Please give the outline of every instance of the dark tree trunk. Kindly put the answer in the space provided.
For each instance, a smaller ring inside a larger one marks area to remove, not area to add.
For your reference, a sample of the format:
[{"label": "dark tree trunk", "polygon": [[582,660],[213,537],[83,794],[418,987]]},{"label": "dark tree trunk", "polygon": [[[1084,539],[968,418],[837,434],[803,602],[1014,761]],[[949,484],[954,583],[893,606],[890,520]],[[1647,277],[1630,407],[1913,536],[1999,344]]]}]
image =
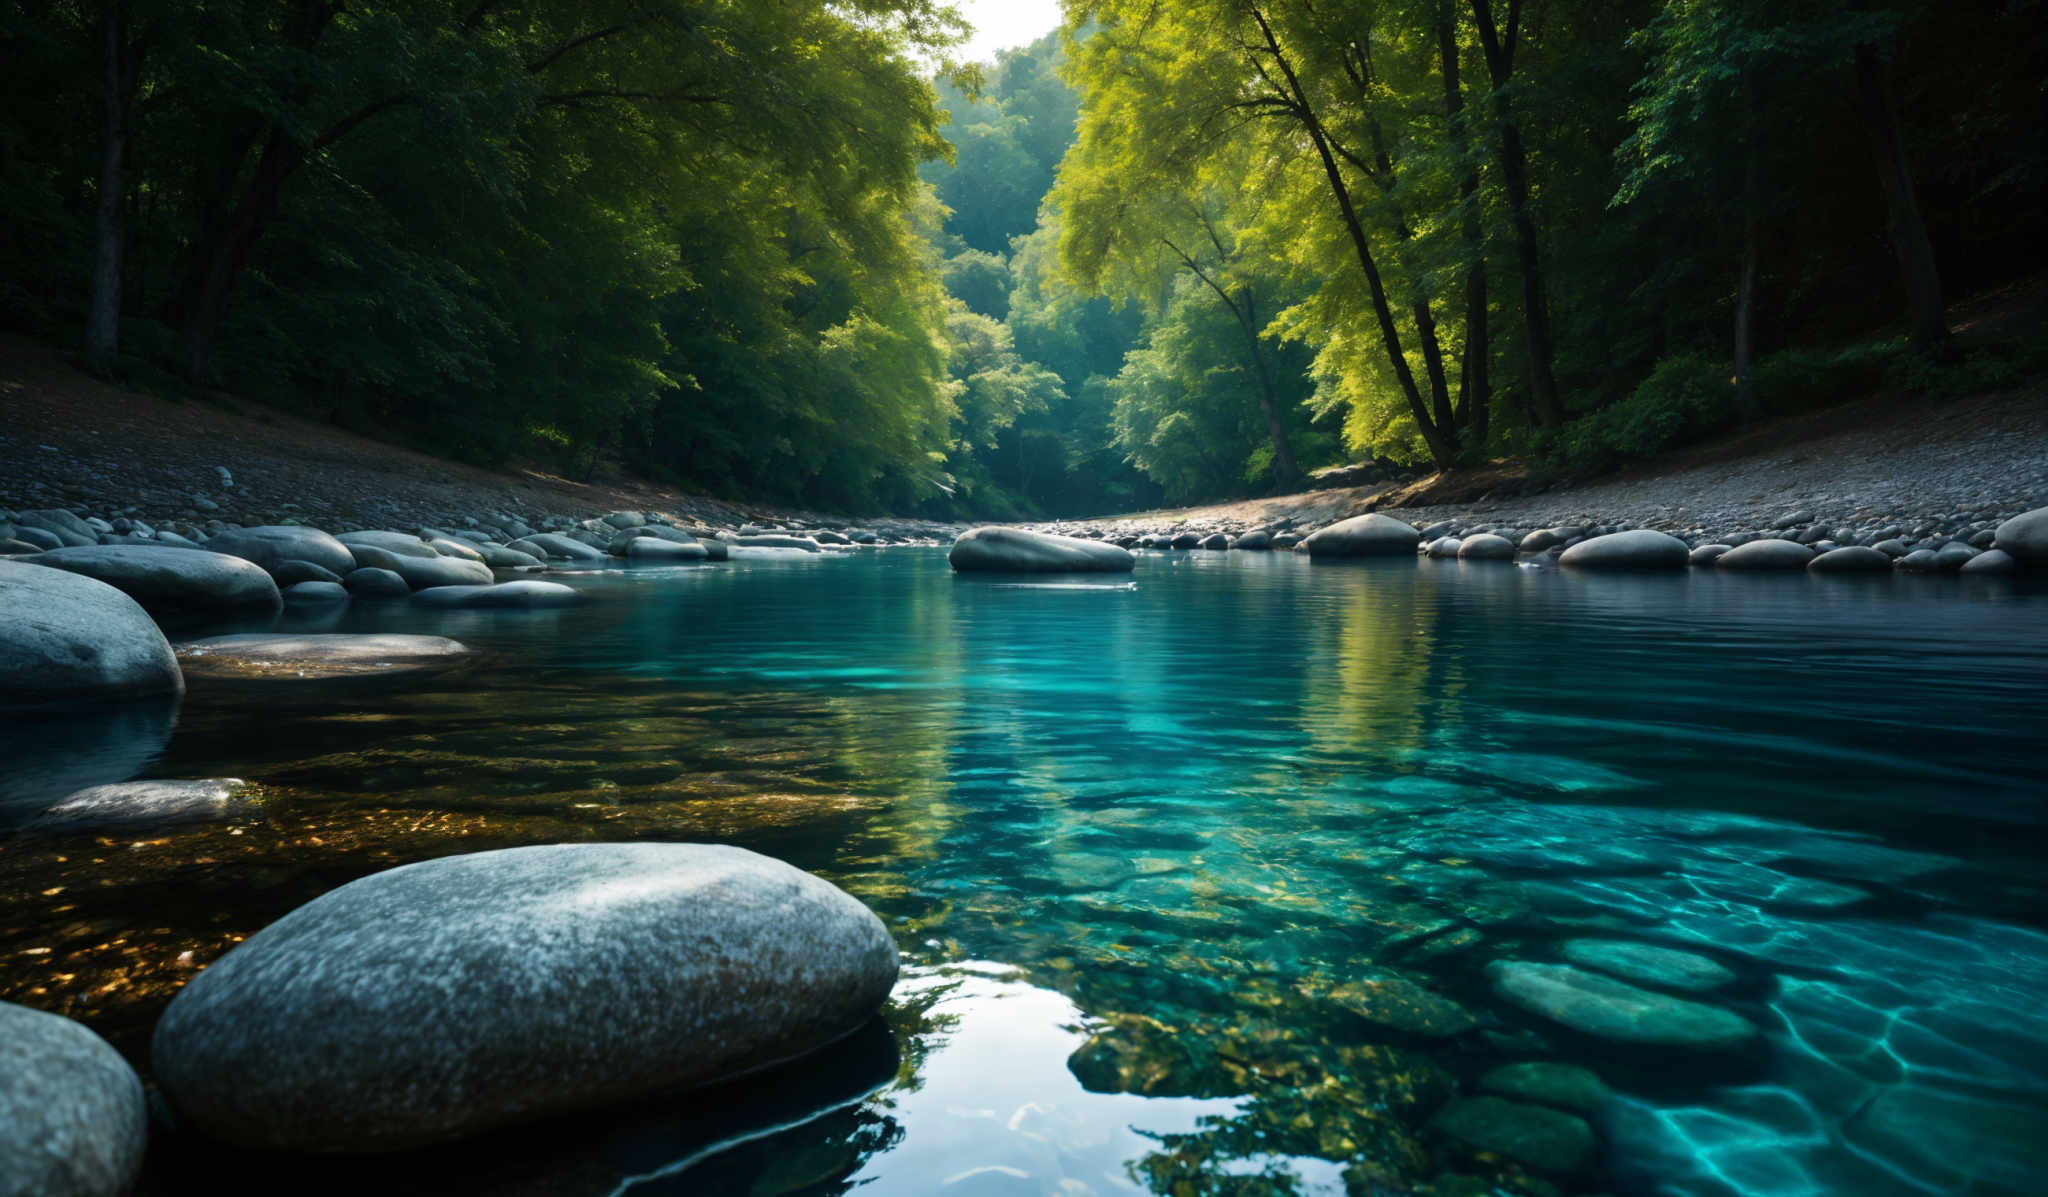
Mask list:
[{"label": "dark tree trunk", "polygon": [[1756,419],[1760,411],[1754,360],[1754,325],[1760,266],[1760,195],[1758,151],[1753,143],[1745,147],[1743,213],[1743,246],[1736,309],[1734,336],[1734,363],[1736,382],[1736,406],[1739,419],[1746,423]]},{"label": "dark tree trunk", "polygon": [[1487,61],[1492,87],[1489,98],[1500,137],[1502,182],[1508,199],[1519,267],[1522,277],[1532,412],[1539,426],[1555,427],[1564,421],[1553,372],[1554,351],[1548,317],[1538,235],[1530,209],[1526,151],[1518,128],[1507,106],[1504,90],[1511,78],[1519,24],[1519,0],[1510,0],[1504,30],[1495,24],[1490,0],[1472,0],[1472,8]]},{"label": "dark tree trunk", "polygon": [[1470,431],[1473,442],[1483,445],[1488,436],[1491,399],[1486,268],[1480,208],[1478,171],[1465,121],[1455,31],[1448,9],[1436,28],[1448,123],[1459,155],[1459,181],[1462,235],[1469,258],[1465,276],[1466,335],[1460,374],[1459,424]]},{"label": "dark tree trunk", "polygon": [[95,248],[88,303],[85,356],[88,369],[103,376],[112,373],[118,355],[123,261],[126,238],[126,162],[128,151],[130,110],[139,67],[140,47],[130,47],[126,0],[104,0],[101,17],[104,63],[104,137],[99,174],[95,224]]},{"label": "dark tree trunk", "polygon": [[1261,345],[1253,293],[1247,286],[1242,289],[1244,314],[1240,321],[1257,377],[1262,412],[1274,450],[1275,472],[1278,489],[1284,491],[1301,481],[1301,474],[1294,456],[1285,422],[1284,409]]},{"label": "dark tree trunk", "polygon": [[1384,285],[1349,188],[1332,148],[1332,143],[1310,103],[1291,63],[1285,56],[1262,12],[1254,7],[1251,14],[1260,27],[1267,49],[1286,81],[1291,106],[1314,145],[1341,218],[1365,276],[1389,362],[1438,469],[1451,469],[1456,461],[1455,429],[1437,426],[1422,397],[1402,347],[1401,341]]},{"label": "dark tree trunk", "polygon": [[1903,136],[1886,84],[1882,65],[1874,47],[1865,44],[1856,50],[1855,65],[1862,116],[1871,142],[1886,203],[1888,231],[1905,286],[1912,341],[1923,350],[1939,354],[1946,351],[1950,332],[1946,319],[1943,289],[1935,254],[1918,205]]},{"label": "dark tree trunk", "polygon": [[195,382],[209,381],[212,376],[211,352],[233,288],[253,248],[276,213],[283,184],[306,158],[306,150],[290,142],[281,131],[273,130],[242,197],[202,239],[189,267],[178,305],[185,374]]}]

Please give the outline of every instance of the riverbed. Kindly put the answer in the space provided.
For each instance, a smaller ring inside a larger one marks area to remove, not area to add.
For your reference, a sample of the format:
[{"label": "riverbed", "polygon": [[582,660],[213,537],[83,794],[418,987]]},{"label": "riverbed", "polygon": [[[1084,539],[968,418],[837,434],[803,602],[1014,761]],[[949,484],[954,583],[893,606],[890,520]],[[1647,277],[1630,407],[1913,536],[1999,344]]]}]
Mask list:
[{"label": "riverbed", "polygon": [[[2031,1193],[2048,1162],[2048,832],[2048,584],[1999,578],[1581,574],[1515,563],[1395,560],[1318,564],[1291,553],[1143,553],[1129,576],[955,577],[940,550],[908,548],[559,575],[593,600],[563,611],[431,612],[400,601],[283,617],[284,630],[431,632],[479,650],[461,667],[369,685],[194,682],[182,703],[11,726],[0,812],[25,823],[44,792],[130,776],[247,779],[261,801],[229,821],[135,831],[79,828],[0,839],[0,997],[83,1019],[145,1069],[151,1021],[185,978],[271,920],[350,879],[410,860],[533,842],[645,839],[734,842],[820,873],[873,906],[896,935],[906,973],[881,1022],[826,1054],[728,1088],[422,1154],[337,1163],[243,1156],[173,1132],[153,1145],[145,1192],[213,1191],[233,1178],[307,1191],[962,1194],[1459,1192],[1464,1177],[1513,1191],[1703,1194]],[[1732,1016],[1755,1030],[1740,1046],[1642,1042],[1561,1019],[1512,994],[1515,968],[1614,978],[1614,944],[1662,947],[1717,967],[1708,984],[1633,975],[1630,990]],[[1513,1143],[1574,1135],[1584,1125],[1588,1147],[1570,1158]]]}]

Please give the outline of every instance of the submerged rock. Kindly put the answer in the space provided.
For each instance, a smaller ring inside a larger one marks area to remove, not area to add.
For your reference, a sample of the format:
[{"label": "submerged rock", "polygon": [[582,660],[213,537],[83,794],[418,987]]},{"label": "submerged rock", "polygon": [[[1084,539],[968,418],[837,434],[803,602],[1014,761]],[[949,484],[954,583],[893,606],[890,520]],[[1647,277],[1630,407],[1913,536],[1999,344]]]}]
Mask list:
[{"label": "submerged rock", "polygon": [[586,601],[586,597],[574,588],[558,583],[534,580],[520,580],[491,585],[464,585],[435,587],[417,591],[413,596],[415,601],[424,605],[446,608],[537,608],[572,606]]},{"label": "submerged rock", "polygon": [[1741,1047],[1756,1039],[1757,1027],[1731,1011],[1644,990],[1617,980],[1570,966],[1517,961],[1494,961],[1486,971],[1498,996],[1522,1008],[1588,1035],[1622,1042],[1706,1051]]},{"label": "submerged rock", "polygon": [[39,703],[88,698],[125,698],[182,692],[184,681],[170,646],[148,613],[127,593],[90,577],[35,565],[0,560],[0,703]]},{"label": "submerged rock", "polygon": [[947,558],[955,571],[1030,572],[1117,572],[1133,570],[1135,562],[1129,551],[1112,544],[1079,538],[1060,536],[1007,527],[979,527],[966,532],[955,541]]},{"label": "submerged rock", "polygon": [[236,778],[193,780],[141,780],[90,787],[69,795],[44,811],[28,825],[33,829],[50,831],[102,826],[158,826],[225,819],[248,807],[255,793],[248,783]]},{"label": "submerged rock", "polygon": [[1589,569],[1651,570],[1682,569],[1690,562],[1690,552],[1684,542],[1667,534],[1647,529],[1637,529],[1594,537],[1566,549],[1558,560],[1561,565]]},{"label": "submerged rock", "polygon": [[1597,1114],[1614,1098],[1613,1092],[1598,1075],[1583,1067],[1552,1061],[1531,1061],[1502,1066],[1487,1073],[1479,1080],[1480,1088],[1488,1092],[1585,1114]]},{"label": "submerged rock", "polygon": [[245,634],[210,637],[178,645],[177,656],[187,672],[200,676],[271,680],[306,680],[408,672],[445,667],[470,651],[461,642],[443,637],[395,634]]},{"label": "submerged rock", "polygon": [[116,1197],[133,1189],[146,1148],[148,1118],[143,1087],[135,1072],[112,1046],[85,1026],[64,1017],[0,1001],[0,1191],[14,1197]]},{"label": "submerged rock", "polygon": [[[109,545],[51,550],[32,557],[33,564],[60,569],[102,581],[128,595],[148,611],[159,614],[217,611],[276,612],[281,602],[279,588],[268,572],[246,559],[210,551],[163,546]],[[318,568],[302,562],[289,562],[303,568]]]},{"label": "submerged rock", "polygon": [[721,845],[636,843],[533,846],[444,858],[373,874],[328,893],[257,933],[188,983],[162,1015],[151,1049],[156,1078],[181,1115],[208,1134],[250,1147],[302,1151],[385,1151],[444,1141],[502,1126],[727,1078],[814,1050],[859,1028],[885,999],[897,976],[897,949],[878,918],[844,891],[776,860]]},{"label": "submerged rock", "polygon": [[1528,1105],[1491,1096],[1461,1099],[1450,1103],[1432,1118],[1429,1128],[1474,1150],[1500,1154],[1541,1172],[1568,1176],[1583,1171],[1592,1161],[1595,1142],[1591,1126],[1575,1115],[1539,1106]]},{"label": "submerged rock", "polygon": [[1626,940],[1572,939],[1561,945],[1561,954],[1570,962],[1637,982],[1685,992],[1704,992],[1722,987],[1734,981],[1735,974],[1717,961],[1695,953]]},{"label": "submerged rock", "polygon": [[1382,974],[1343,984],[1330,991],[1328,997],[1333,1003],[1370,1022],[1409,1034],[1432,1038],[1454,1036],[1473,1029],[1478,1023],[1465,1009],[1453,1000],[1399,976]]},{"label": "submerged rock", "polygon": [[1344,520],[1316,531],[1301,542],[1302,549],[1314,557],[1346,557],[1414,554],[1421,537],[1417,529],[1395,518],[1377,512]]}]

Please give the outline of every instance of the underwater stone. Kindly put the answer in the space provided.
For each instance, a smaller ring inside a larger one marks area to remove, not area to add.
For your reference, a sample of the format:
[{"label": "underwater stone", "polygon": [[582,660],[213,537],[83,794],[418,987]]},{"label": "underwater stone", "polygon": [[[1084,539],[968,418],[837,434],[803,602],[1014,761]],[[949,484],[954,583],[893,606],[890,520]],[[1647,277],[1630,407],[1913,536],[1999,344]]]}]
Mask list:
[{"label": "underwater stone", "polygon": [[151,1052],[156,1078],[182,1116],[208,1134],[252,1148],[318,1152],[377,1152],[446,1141],[493,1128],[723,1079],[813,1051],[855,1030],[870,1018],[897,979],[898,952],[878,917],[843,890],[779,861],[722,844],[547,844],[442,858],[371,875],[329,892],[262,930],[201,973],[174,998],[157,1027]]},{"label": "underwater stone", "polygon": [[1547,1108],[1508,1101],[1494,1096],[1454,1100],[1431,1120],[1430,1129],[1474,1149],[1506,1156],[1541,1172],[1569,1175],[1582,1171],[1592,1159],[1595,1138],[1589,1125],[1574,1115]]},{"label": "underwater stone", "polygon": [[1337,986],[1328,995],[1332,1002],[1367,1021],[1409,1034],[1432,1038],[1454,1036],[1473,1029],[1477,1023],[1464,1008],[1452,1000],[1404,978],[1388,974],[1381,974]]},{"label": "underwater stone", "polygon": [[1486,970],[1498,995],[1523,1009],[1594,1037],[1638,1044],[1707,1051],[1742,1047],[1757,1038],[1757,1027],[1731,1011],[1643,990],[1616,980],[1570,966],[1495,960]]},{"label": "underwater stone", "polygon": [[1637,982],[1685,992],[1703,992],[1725,986],[1735,980],[1735,974],[1717,961],[1691,952],[1624,940],[1576,939],[1564,942],[1560,953],[1570,962]]},{"label": "underwater stone", "polygon": [[1495,1068],[1480,1079],[1480,1088],[1488,1092],[1585,1114],[1598,1114],[1613,1098],[1613,1092],[1598,1075],[1583,1067],[1551,1061],[1529,1061]]}]

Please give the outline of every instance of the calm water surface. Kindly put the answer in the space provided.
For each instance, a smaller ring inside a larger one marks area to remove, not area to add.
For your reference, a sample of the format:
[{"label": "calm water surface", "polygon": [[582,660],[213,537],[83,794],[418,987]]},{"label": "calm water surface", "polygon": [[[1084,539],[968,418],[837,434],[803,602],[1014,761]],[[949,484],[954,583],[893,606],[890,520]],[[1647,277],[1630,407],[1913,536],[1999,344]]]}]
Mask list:
[{"label": "calm water surface", "polygon": [[[181,706],[8,729],[0,821],[21,823],[47,792],[129,776],[241,776],[264,787],[261,815],[217,826],[0,838],[0,997],[83,1017],[144,1064],[149,1025],[180,983],[243,936],[343,881],[408,860],[529,842],[646,838],[737,842],[823,874],[870,903],[897,934],[907,972],[881,1022],[825,1055],[735,1086],[402,1158],[312,1163],[238,1155],[173,1133],[153,1147],[148,1190],[173,1194],[257,1182],[292,1191],[1009,1195],[1455,1193],[2034,1194],[2048,1171],[2048,589],[1971,579],[1585,576],[1487,563],[1397,561],[1317,566],[1290,554],[1146,554],[1130,579],[956,579],[933,549],[576,576],[598,601],[567,612],[438,613],[369,604],[284,627],[445,633],[483,650],[462,670],[381,689],[194,687]],[[1756,1051],[1708,1054],[1629,1046],[1568,1030],[1498,997],[1484,969],[1495,960],[1550,962],[1585,937],[1679,947],[1722,963],[1735,979],[1698,998],[1762,1028]],[[1597,1071],[1614,1094],[1584,1111],[1597,1143],[1586,1165],[1541,1172],[1465,1146],[1430,1119],[1499,1066],[1567,1062]]]}]

